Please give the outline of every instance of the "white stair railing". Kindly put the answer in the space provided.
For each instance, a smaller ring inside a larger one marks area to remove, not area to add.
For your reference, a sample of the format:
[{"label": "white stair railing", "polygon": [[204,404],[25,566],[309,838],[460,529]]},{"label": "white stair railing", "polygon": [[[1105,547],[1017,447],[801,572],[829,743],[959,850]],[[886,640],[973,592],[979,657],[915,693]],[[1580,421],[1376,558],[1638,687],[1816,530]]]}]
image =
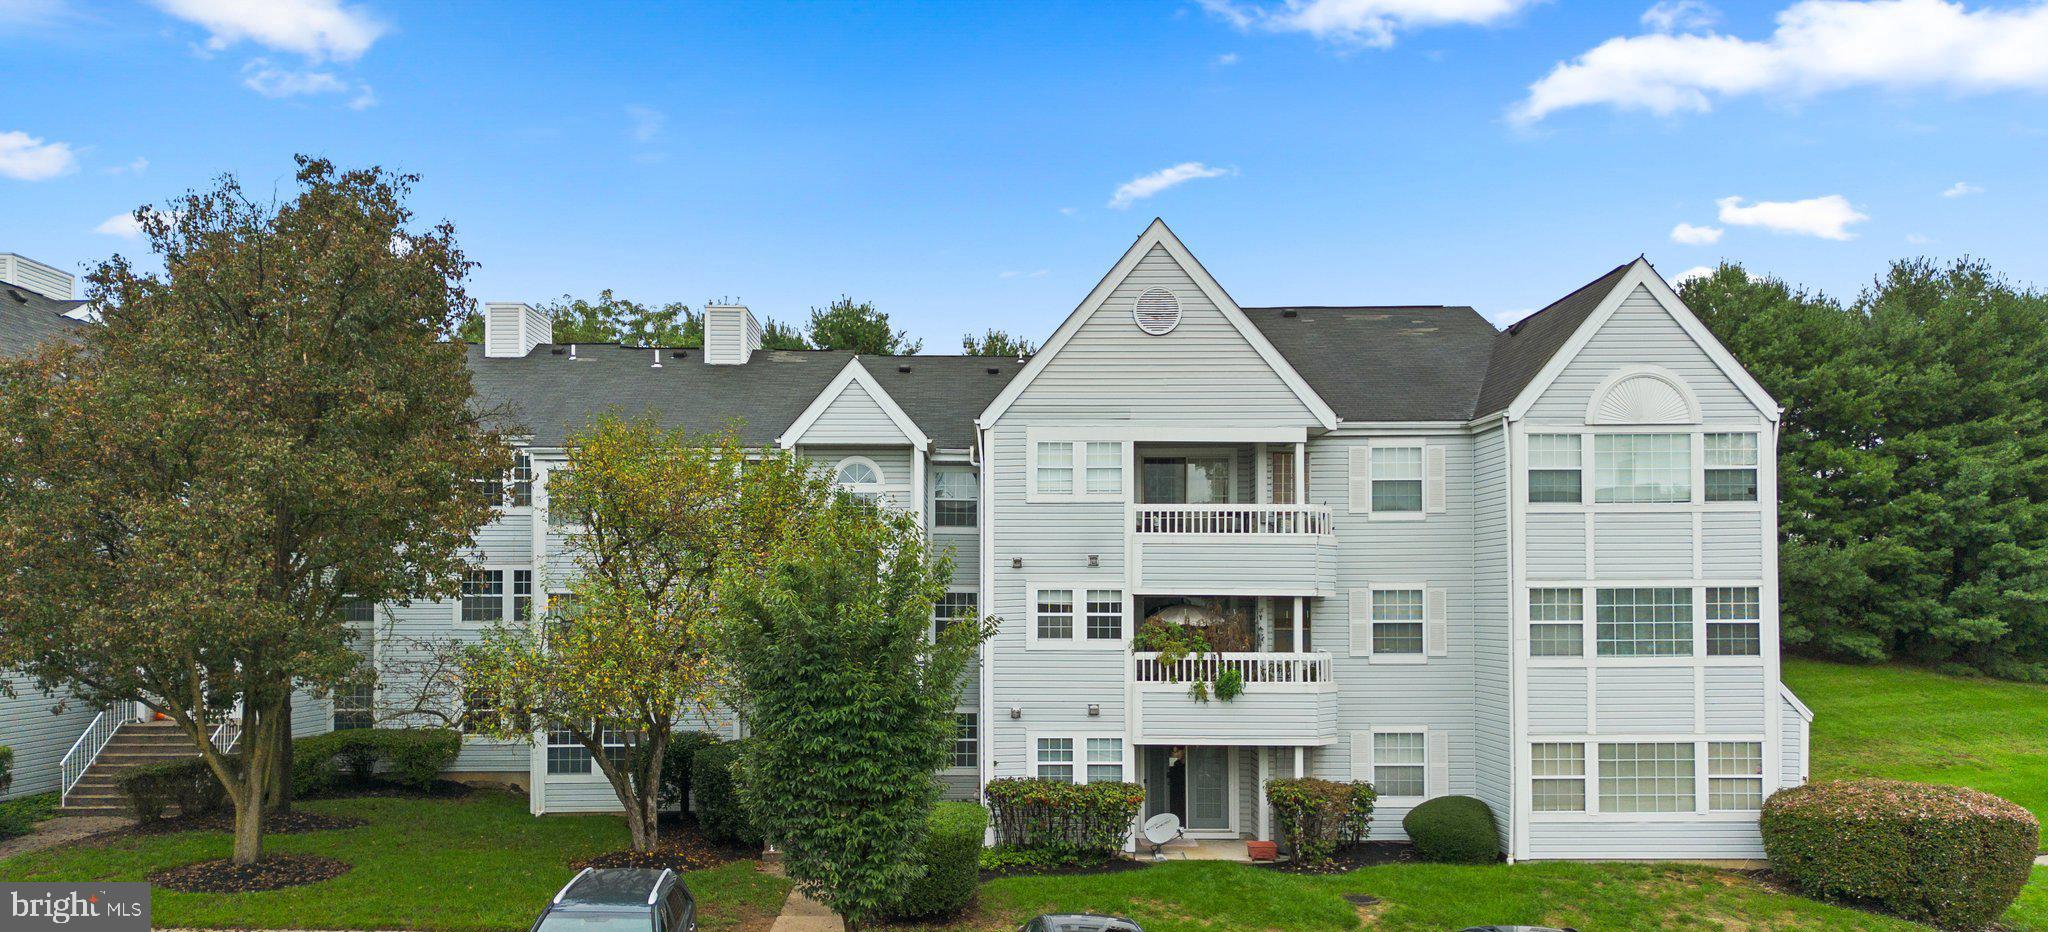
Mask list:
[{"label": "white stair railing", "polygon": [[117,711],[122,705],[115,705],[101,710],[67,752],[61,761],[62,785],[61,802],[68,803],[71,792],[121,726],[135,720],[133,716]]},{"label": "white stair railing", "polygon": [[231,718],[222,721],[211,734],[210,741],[214,748],[221,754],[230,754],[240,738],[240,724],[239,719]]}]

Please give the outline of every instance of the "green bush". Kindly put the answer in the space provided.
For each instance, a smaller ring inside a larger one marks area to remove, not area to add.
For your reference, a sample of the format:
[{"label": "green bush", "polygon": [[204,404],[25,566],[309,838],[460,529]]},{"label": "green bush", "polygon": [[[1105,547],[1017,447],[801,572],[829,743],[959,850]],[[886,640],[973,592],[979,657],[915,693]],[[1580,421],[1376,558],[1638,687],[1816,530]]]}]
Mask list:
[{"label": "green bush", "polygon": [[663,759],[659,805],[665,809],[689,810],[691,774],[696,752],[707,746],[717,743],[719,739],[711,733],[698,731],[679,731],[671,734]]},{"label": "green bush", "polygon": [[1085,850],[1072,844],[1052,844],[1029,848],[1005,845],[983,848],[979,857],[981,870],[998,874],[1026,874],[1071,867],[1082,867],[1102,864],[1111,857],[1098,850]]},{"label": "green bush", "polygon": [[733,768],[743,756],[746,740],[714,743],[700,747],[691,758],[690,785],[695,797],[697,821],[704,836],[714,843],[753,847],[763,844],[763,834],[738,794],[733,775]]},{"label": "green bush", "polygon": [[963,911],[973,899],[979,880],[980,858],[988,822],[988,812],[977,803],[945,802],[937,805],[929,817],[921,857],[924,875],[906,886],[899,902],[890,912],[890,918],[925,920],[950,917]]},{"label": "green bush", "polygon": [[293,793],[300,798],[334,790],[345,778],[359,785],[373,780],[381,767],[388,779],[420,791],[429,790],[461,751],[461,734],[450,729],[424,728],[420,729],[347,729],[296,739],[293,743]]},{"label": "green bush", "polygon": [[1328,863],[1341,845],[1363,840],[1367,836],[1377,794],[1368,782],[1340,782],[1311,778],[1280,778],[1267,781],[1267,795],[1278,837],[1299,864],[1320,865]]},{"label": "green bush", "polygon": [[[118,785],[138,821],[149,822],[162,818],[171,806],[176,806],[181,815],[204,815],[220,811],[229,803],[226,789],[203,759],[195,757],[182,760],[138,767],[121,776]],[[231,767],[239,769],[239,757],[229,757]]]},{"label": "green bush", "polygon": [[1086,784],[1039,778],[1005,778],[989,781],[985,793],[998,844],[1021,848],[1072,846],[1085,855],[1113,856],[1124,844],[1145,797],[1143,786],[1122,782],[1093,782]]},{"label": "green bush", "polygon": [[51,792],[21,797],[0,803],[0,840],[27,834],[32,831],[35,824],[53,816],[58,806],[58,793]]},{"label": "green bush", "polygon": [[14,753],[10,746],[0,745],[0,793],[6,792],[11,786],[13,778],[12,771]]},{"label": "green bush", "polygon": [[1765,803],[1761,818],[1762,838],[1772,869],[1811,896],[1874,905],[1904,918],[1952,929],[1980,929],[2003,914],[2027,883],[2039,840],[2039,822],[2026,809],[1996,796],[1966,788],[1885,780],[1814,783],[1777,792]]},{"label": "green bush", "polygon": [[1403,819],[1402,826],[1420,857],[1428,861],[1449,863],[1488,864],[1500,859],[1499,840],[1493,815],[1487,804],[1477,798],[1466,796],[1444,796],[1428,800],[1412,809]]}]

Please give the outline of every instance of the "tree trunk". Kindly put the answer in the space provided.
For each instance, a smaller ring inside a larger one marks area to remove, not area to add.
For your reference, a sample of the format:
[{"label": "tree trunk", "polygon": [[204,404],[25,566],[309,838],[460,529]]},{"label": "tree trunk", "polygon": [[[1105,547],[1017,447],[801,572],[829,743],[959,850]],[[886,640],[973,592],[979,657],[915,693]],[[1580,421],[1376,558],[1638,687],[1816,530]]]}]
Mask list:
[{"label": "tree trunk", "polygon": [[276,729],[276,738],[272,750],[272,758],[264,776],[264,806],[272,813],[285,814],[291,811],[291,696],[287,690],[277,717],[282,726]]},{"label": "tree trunk", "polygon": [[244,715],[245,752],[241,772],[230,786],[230,796],[235,808],[232,859],[235,865],[252,865],[261,858],[267,777],[276,748],[275,732],[279,720],[272,714],[277,700],[270,700],[260,705],[256,702],[245,702]]}]

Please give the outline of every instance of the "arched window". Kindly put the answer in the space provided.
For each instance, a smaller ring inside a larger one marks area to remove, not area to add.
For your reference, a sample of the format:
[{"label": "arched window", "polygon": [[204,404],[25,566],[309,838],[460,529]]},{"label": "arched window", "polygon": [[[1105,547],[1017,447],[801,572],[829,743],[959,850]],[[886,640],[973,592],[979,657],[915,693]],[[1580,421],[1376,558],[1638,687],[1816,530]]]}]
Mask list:
[{"label": "arched window", "polygon": [[872,460],[857,456],[846,458],[840,462],[834,472],[834,486],[844,493],[868,503],[878,504],[882,501],[884,477],[880,467]]},{"label": "arched window", "polygon": [[1609,377],[1594,394],[1587,411],[1587,423],[1598,425],[1658,424],[1691,424],[1700,422],[1699,405],[1690,388],[1677,375],[1656,367],[1638,366],[1620,371]]}]

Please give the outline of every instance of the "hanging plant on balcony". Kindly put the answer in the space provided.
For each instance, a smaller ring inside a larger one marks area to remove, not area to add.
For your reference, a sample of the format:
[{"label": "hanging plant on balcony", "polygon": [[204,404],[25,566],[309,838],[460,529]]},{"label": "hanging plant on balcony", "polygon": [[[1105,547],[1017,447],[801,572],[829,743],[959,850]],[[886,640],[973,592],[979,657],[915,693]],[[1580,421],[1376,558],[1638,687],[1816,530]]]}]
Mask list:
[{"label": "hanging plant on balcony", "polygon": [[1242,693],[1244,686],[1243,674],[1235,668],[1221,670],[1212,689],[1217,699],[1227,702],[1232,700]]},{"label": "hanging plant on balcony", "polygon": [[1208,702],[1212,694],[1221,701],[1230,701],[1242,693],[1244,682],[1242,672],[1227,668],[1215,674],[1213,684],[1206,674],[1210,665],[1199,663],[1213,653],[1245,650],[1248,637],[1241,623],[1199,626],[1178,623],[1155,616],[1144,621],[1135,633],[1132,643],[1133,652],[1156,652],[1163,673],[1172,681],[1178,681],[1182,662],[1191,659],[1197,661],[1189,679],[1188,695],[1197,702]]}]

